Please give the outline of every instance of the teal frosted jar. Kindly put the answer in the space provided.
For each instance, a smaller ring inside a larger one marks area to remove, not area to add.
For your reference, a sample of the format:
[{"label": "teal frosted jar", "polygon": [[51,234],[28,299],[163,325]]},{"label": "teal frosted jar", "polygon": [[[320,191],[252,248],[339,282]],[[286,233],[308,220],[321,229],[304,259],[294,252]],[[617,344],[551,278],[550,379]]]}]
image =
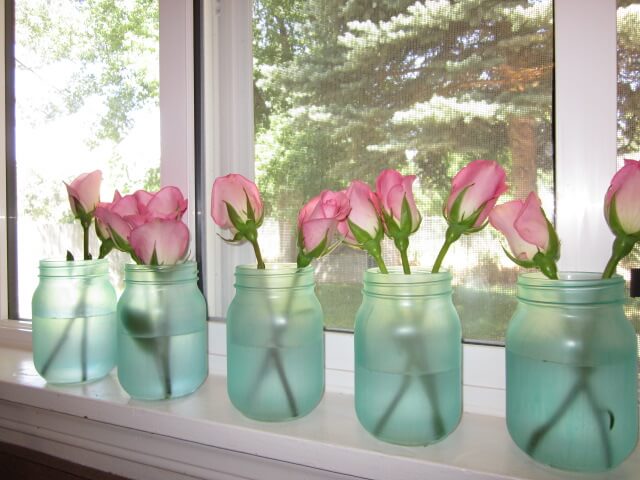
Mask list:
[{"label": "teal frosted jar", "polygon": [[506,339],[507,395],[507,425],[511,437],[522,450],[537,461],[561,469],[589,472],[605,471],[619,465],[635,448],[638,432],[637,366],[637,347],[634,329],[624,316],[623,307],[625,297],[624,280],[619,276],[604,280],[597,273],[560,273],[560,280],[550,280],[538,273],[528,273],[518,277],[518,306],[509,324]]},{"label": "teal frosted jar", "polygon": [[33,360],[37,372],[50,383],[74,383],[98,379],[109,373],[115,364],[116,356],[116,294],[110,283],[107,260],[102,259],[83,261],[65,261],[41,260],[39,266],[39,282],[32,299],[32,326]]},{"label": "teal frosted jar", "polygon": [[391,269],[389,274],[382,274],[376,267],[364,273],[363,301],[356,315],[355,332],[355,403],[357,416],[364,428],[381,440],[392,443],[413,446],[431,444],[444,438],[456,428],[462,413],[461,377],[461,323],[452,301],[451,273],[445,272],[433,274],[423,269],[414,268],[410,275],[403,274],[401,270]]},{"label": "teal frosted jar", "polygon": [[227,311],[227,378],[228,394],[234,406],[247,417],[263,421],[283,421],[303,416],[311,412],[321,399],[324,389],[324,362],[323,311],[314,291],[314,272],[311,266],[299,269],[293,264],[273,264],[262,270],[246,265],[236,267],[236,294]]},{"label": "teal frosted jar", "polygon": [[194,261],[175,265],[157,266],[126,264],[125,269],[125,289],[118,302],[118,378],[122,386],[130,396],[136,399],[153,400],[179,397],[194,392],[204,381],[208,374],[207,333],[207,317],[205,300],[197,285],[197,266]]}]

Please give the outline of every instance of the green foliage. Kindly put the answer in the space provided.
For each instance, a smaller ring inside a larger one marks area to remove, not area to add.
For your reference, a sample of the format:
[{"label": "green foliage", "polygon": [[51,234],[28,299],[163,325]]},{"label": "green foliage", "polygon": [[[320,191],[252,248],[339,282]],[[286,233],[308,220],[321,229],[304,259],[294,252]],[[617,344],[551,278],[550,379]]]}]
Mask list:
[{"label": "green foliage", "polygon": [[59,98],[53,99],[47,109],[50,119],[62,114],[76,112],[93,99],[100,98],[104,112],[95,130],[96,140],[107,139],[117,143],[124,137],[133,124],[132,113],[149,104],[158,104],[159,72],[158,61],[152,64],[144,63],[150,52],[157,52],[159,15],[157,0],[138,0],[131,2],[112,0],[31,0],[16,2],[16,24],[22,31],[17,37],[25,39],[25,45],[34,55],[28,61],[34,65],[18,64],[19,67],[33,69],[45,64],[64,63],[71,72],[70,81],[60,93]]},{"label": "green foliage", "polygon": [[[435,199],[426,206],[428,215],[440,211],[442,194],[448,187],[454,162],[458,167],[476,158],[495,158],[509,168],[514,160],[514,137],[523,132],[532,148],[516,157],[518,162],[534,161],[542,169],[551,169],[550,152],[543,144],[551,139],[553,56],[552,4],[548,1],[463,0],[456,2],[425,2],[386,0],[373,3],[365,0],[294,1],[256,1],[254,33],[255,88],[261,100],[257,121],[256,148],[260,184],[279,215],[291,218],[292,210],[324,188],[344,188],[353,177],[372,182],[383,167],[421,174],[422,188],[434,193]],[[532,127],[514,133],[514,119],[526,119]]]}]

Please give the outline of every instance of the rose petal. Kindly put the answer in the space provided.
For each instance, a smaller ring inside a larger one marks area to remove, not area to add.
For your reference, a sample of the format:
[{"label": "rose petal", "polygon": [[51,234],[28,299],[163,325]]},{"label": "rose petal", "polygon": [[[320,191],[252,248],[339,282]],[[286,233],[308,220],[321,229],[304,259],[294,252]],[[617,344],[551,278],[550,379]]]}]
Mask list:
[{"label": "rose petal", "polygon": [[496,206],[489,214],[489,220],[492,226],[504,235],[509,245],[511,251],[514,257],[524,260],[532,260],[533,256],[538,252],[538,248],[524,240],[515,228],[514,224],[525,203],[519,199]]},{"label": "rose petal", "polygon": [[514,227],[525,241],[536,246],[543,252],[547,250],[549,242],[549,234],[547,222],[541,208],[541,202],[535,192],[531,192],[525,201],[521,211],[514,223]]},{"label": "rose petal", "polygon": [[158,264],[163,265],[173,265],[184,259],[187,252],[189,241],[189,231],[187,226],[180,220],[171,220],[155,219],[136,228],[131,232],[130,241],[132,247],[135,253],[145,264],[150,264],[155,249]]}]

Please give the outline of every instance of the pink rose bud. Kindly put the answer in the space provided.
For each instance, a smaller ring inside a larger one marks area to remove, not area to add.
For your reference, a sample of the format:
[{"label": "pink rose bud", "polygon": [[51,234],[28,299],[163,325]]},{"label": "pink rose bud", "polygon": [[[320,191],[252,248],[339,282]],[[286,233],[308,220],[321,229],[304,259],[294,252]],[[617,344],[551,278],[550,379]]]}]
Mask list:
[{"label": "pink rose bud", "polygon": [[172,265],[177,263],[183,260],[187,254],[189,243],[189,231],[187,226],[180,220],[171,220],[155,219],[138,227],[131,232],[130,239],[131,246],[136,256],[145,264]]},{"label": "pink rose bud", "polygon": [[640,161],[626,159],[623,167],[615,174],[607,191],[605,197],[605,217],[612,231],[617,235],[640,235]]},{"label": "pink rose bud", "polygon": [[71,209],[75,217],[80,218],[81,216],[92,215],[96,207],[100,200],[100,186],[102,178],[101,170],[97,170],[89,173],[83,173],[69,184],[65,184],[68,193]]},{"label": "pink rose bud", "polygon": [[326,240],[323,252],[317,252],[316,258],[322,255],[338,241],[338,224],[346,219],[350,211],[349,201],[345,192],[334,192],[326,189],[319,195],[310,200],[299,212],[297,225],[299,238],[303,239],[302,247],[305,253],[313,252]]},{"label": "pink rose bud", "polygon": [[138,203],[138,209],[144,215],[152,219],[180,220],[186,211],[188,204],[181,191],[176,186],[167,186],[154,193],[150,194],[144,191],[139,191],[134,194]]},{"label": "pink rose bud", "polygon": [[[393,221],[398,228],[406,230],[409,233],[413,233],[418,230],[422,219],[415,202],[412,190],[412,185],[415,180],[415,175],[410,175],[404,176],[395,170],[388,169],[382,171],[376,179],[376,191],[387,229],[389,230],[389,221]],[[406,225],[401,225],[402,213],[402,208],[405,201],[408,206],[410,215],[410,224]]]},{"label": "pink rose bud", "polygon": [[473,228],[482,227],[500,195],[507,190],[505,170],[496,162],[488,160],[476,160],[471,162],[459,171],[453,179],[451,191],[446,203],[444,215],[448,222],[452,224],[466,224],[471,218],[472,222],[468,227]]},{"label": "pink rose bud", "polygon": [[[248,220],[253,220],[258,227],[262,222],[264,209],[262,200],[256,185],[252,182],[243,176],[238,174],[230,174],[225,176],[216,178],[214,182],[212,190],[211,209],[211,214],[215,223],[222,228],[230,230],[234,234],[239,231]],[[242,224],[235,224],[229,215],[229,207],[233,209],[238,216],[237,221]],[[253,211],[253,219],[249,218],[248,203]]]},{"label": "pink rose bud", "polygon": [[550,245],[549,227],[545,216],[542,210],[540,200],[535,193],[531,192],[525,201],[516,200],[494,207],[489,216],[490,224],[503,234],[506,238],[513,256],[518,260],[531,261],[538,252],[546,254]]},{"label": "pink rose bud", "polygon": [[346,195],[351,209],[347,219],[339,223],[338,230],[343,237],[345,242],[353,246],[361,245],[362,241],[358,241],[351,230],[349,222],[353,224],[372,239],[382,235],[382,222],[378,198],[366,183],[358,180],[353,180],[346,191]]}]

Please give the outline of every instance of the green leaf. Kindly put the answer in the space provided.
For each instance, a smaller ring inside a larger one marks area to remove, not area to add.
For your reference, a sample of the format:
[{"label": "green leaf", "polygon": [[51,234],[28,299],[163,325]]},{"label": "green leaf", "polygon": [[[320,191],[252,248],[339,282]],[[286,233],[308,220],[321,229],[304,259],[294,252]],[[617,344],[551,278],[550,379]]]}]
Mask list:
[{"label": "green leaf", "polygon": [[72,253],[68,250],[67,249],[66,256],[66,261],[74,261],[74,257]]}]

